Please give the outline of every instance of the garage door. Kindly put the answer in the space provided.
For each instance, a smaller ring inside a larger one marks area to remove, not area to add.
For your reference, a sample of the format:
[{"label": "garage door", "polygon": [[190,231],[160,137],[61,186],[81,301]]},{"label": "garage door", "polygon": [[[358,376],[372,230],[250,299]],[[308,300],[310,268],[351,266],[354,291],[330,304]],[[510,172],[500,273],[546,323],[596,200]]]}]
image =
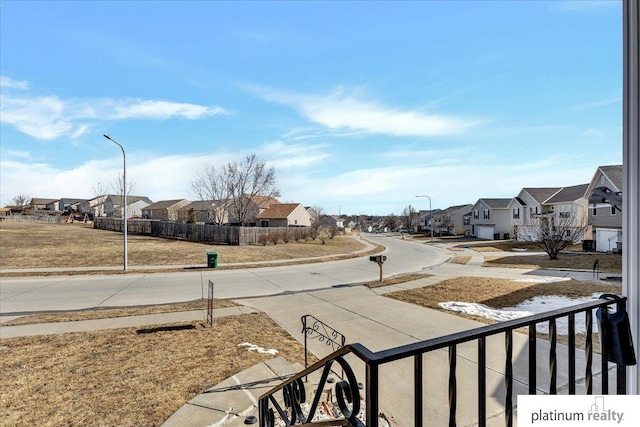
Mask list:
[{"label": "garage door", "polygon": [[493,240],[494,236],[494,226],[492,225],[478,225],[477,228],[477,237],[481,239]]},{"label": "garage door", "polygon": [[596,251],[600,252],[604,252],[613,251],[617,248],[616,244],[618,240],[618,230],[614,229],[596,229]]}]

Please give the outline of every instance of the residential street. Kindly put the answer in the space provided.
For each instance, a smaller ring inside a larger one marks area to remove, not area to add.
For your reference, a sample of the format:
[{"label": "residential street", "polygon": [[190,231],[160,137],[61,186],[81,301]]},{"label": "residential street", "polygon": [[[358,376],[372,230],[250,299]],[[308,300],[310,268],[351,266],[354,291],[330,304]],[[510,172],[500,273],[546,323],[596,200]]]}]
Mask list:
[{"label": "residential street", "polygon": [[[98,307],[116,307],[192,301],[206,297],[209,279],[214,282],[214,298],[227,298],[255,297],[330,288],[335,286],[377,280],[379,273],[377,264],[364,257],[345,260],[274,267],[228,270],[203,270],[168,273],[142,274],[57,276],[22,278],[0,278],[0,320],[4,321],[14,316],[50,311],[77,310]],[[387,257],[384,267],[384,277],[419,271],[443,263],[456,254],[451,251],[415,241],[375,235],[367,235],[371,240],[387,247],[384,253]]]}]

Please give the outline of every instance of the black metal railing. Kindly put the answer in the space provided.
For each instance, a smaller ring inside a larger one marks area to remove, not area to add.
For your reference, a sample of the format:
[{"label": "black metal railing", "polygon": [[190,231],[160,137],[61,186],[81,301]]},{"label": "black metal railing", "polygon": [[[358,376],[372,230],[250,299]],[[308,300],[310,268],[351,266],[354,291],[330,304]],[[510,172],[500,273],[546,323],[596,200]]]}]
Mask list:
[{"label": "black metal railing", "polygon": [[[457,351],[460,344],[477,341],[477,424],[481,427],[487,426],[487,338],[500,334],[505,335],[504,348],[504,404],[505,426],[513,426],[513,403],[514,381],[513,369],[514,331],[523,328],[528,329],[528,394],[537,394],[537,350],[540,339],[535,328],[548,322],[549,350],[548,394],[558,393],[557,361],[557,319],[566,317],[568,321],[568,365],[567,392],[575,395],[578,379],[576,373],[576,346],[575,315],[584,312],[586,326],[584,350],[585,357],[584,384],[586,394],[593,394],[593,310],[601,308],[601,342],[606,342],[608,332],[606,307],[617,303],[610,300],[599,299],[595,301],[495,324],[373,353],[361,344],[351,344],[344,346],[261,396],[259,402],[260,427],[274,427],[276,412],[286,425],[359,426],[377,426],[380,409],[379,393],[387,386],[380,381],[380,366],[405,359],[413,359],[413,395],[414,425],[419,427],[426,423],[423,404],[423,385],[425,381],[423,355],[438,350],[448,350],[449,362],[448,376],[449,426],[456,426],[458,404]],[[334,420],[314,421],[320,407],[319,403],[333,363],[338,363],[344,371],[347,377],[335,384],[335,396],[342,415]],[[365,397],[361,406],[359,385],[351,365],[345,360],[346,356],[354,356],[364,362],[365,376]],[[609,364],[606,346],[601,347],[601,394],[609,394]],[[306,392],[302,378],[312,374],[317,371],[322,371],[311,403],[306,405]],[[617,365],[617,394],[625,394],[626,366]],[[626,297],[617,302],[619,310],[625,309]],[[284,398],[280,402],[276,397],[281,390]],[[367,408],[360,413],[363,405]]]},{"label": "black metal railing", "polygon": [[304,336],[305,369],[308,367],[308,338],[315,339],[331,348],[332,353],[340,348],[345,346],[346,340],[344,335],[313,316],[308,314],[301,317],[302,327],[302,332]]}]

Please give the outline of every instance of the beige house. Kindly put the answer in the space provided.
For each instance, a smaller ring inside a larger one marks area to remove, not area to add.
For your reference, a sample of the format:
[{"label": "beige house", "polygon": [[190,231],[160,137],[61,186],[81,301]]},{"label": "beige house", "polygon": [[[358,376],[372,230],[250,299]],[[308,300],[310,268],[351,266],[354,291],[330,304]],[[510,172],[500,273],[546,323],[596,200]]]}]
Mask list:
[{"label": "beige house", "polygon": [[180,209],[188,205],[190,202],[185,199],[177,199],[175,200],[166,200],[157,202],[147,206],[142,209],[142,217],[150,219],[155,219],[169,221],[180,221]]},{"label": "beige house", "polygon": [[267,209],[261,212],[256,218],[258,226],[265,227],[296,227],[311,226],[311,217],[308,211],[299,203],[279,203],[277,204],[273,204]]}]

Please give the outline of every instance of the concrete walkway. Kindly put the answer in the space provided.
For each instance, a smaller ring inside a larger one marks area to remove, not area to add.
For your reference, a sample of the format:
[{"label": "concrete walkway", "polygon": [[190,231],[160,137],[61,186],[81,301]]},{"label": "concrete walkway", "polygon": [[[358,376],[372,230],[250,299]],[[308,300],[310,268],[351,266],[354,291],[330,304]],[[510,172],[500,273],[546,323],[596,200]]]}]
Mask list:
[{"label": "concrete walkway", "polygon": [[[560,272],[482,267],[483,255],[471,250],[456,251],[456,256],[472,256],[467,265],[453,264],[434,265],[424,268],[432,277],[397,285],[373,289],[357,285],[349,285],[314,291],[289,293],[266,297],[235,299],[242,307],[215,310],[216,317],[258,311],[264,312],[299,341],[303,340],[300,317],[306,314],[312,315],[345,335],[348,343],[360,343],[375,352],[485,325],[464,318],[383,297],[385,293],[396,290],[422,287],[448,278],[460,276],[479,276],[518,279],[539,276],[568,276],[583,280],[590,278],[591,272]],[[204,426],[241,425],[245,416],[256,413],[256,398],[276,382],[275,378],[300,370],[279,359],[249,369],[212,388],[188,403],[166,422],[165,426]],[[201,311],[38,325],[0,327],[0,338],[101,329],[201,320],[205,314]],[[413,359],[395,362],[382,368],[380,382],[389,386],[380,391],[380,410],[394,418],[399,425],[413,425]],[[437,351],[423,357],[425,377],[423,402],[431,425],[446,425],[448,416],[447,351]],[[487,339],[487,411],[491,425],[504,425],[504,375],[504,336]],[[477,355],[475,345],[459,345],[457,362],[458,382],[458,425],[471,425],[475,423]],[[527,336],[514,334],[514,395],[526,392],[528,369],[526,349]],[[548,384],[547,344],[542,340],[538,346],[538,383],[541,395]],[[558,384],[566,383],[566,348],[558,345]],[[331,349],[318,340],[309,340],[309,350],[320,359],[331,353]],[[359,381],[364,382],[364,365],[351,356],[349,360]],[[577,372],[584,372],[583,356],[579,354]],[[594,371],[598,371],[599,359],[594,354]],[[257,343],[266,347],[270,343]]]}]

